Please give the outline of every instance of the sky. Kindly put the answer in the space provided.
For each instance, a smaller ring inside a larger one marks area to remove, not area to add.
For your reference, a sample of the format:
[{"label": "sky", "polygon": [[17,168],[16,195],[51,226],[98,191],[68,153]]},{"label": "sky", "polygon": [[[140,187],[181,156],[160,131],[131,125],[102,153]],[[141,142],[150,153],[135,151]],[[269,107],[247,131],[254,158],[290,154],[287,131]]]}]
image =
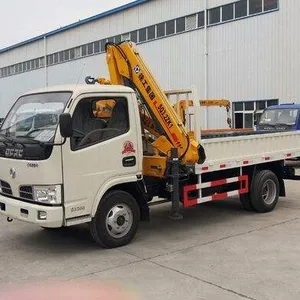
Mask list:
[{"label": "sky", "polygon": [[111,9],[133,1],[135,0],[50,0],[25,0],[27,1],[13,0],[7,1],[1,0],[0,25],[1,30],[0,39],[0,49],[7,47],[31,38],[67,25]]}]

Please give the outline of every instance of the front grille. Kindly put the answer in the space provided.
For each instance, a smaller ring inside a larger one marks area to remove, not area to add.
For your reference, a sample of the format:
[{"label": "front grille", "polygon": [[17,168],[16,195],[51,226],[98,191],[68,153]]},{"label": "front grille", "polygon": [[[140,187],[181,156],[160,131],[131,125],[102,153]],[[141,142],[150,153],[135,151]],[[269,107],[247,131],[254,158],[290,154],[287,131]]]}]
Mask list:
[{"label": "front grille", "polygon": [[10,184],[4,181],[0,180],[0,193],[6,195],[12,196],[12,190]]},{"label": "front grille", "polygon": [[26,200],[33,200],[33,190],[32,186],[21,186],[19,191],[20,193],[20,198]]}]

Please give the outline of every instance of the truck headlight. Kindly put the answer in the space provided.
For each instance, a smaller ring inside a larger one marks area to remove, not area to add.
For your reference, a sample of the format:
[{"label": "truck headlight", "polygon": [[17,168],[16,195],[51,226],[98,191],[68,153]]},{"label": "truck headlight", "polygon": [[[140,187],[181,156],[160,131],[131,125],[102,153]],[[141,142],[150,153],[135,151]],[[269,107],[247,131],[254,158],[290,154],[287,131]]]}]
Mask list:
[{"label": "truck headlight", "polygon": [[59,185],[53,185],[49,186],[34,186],[33,188],[34,200],[37,202],[48,204],[61,204],[62,200],[61,186]]}]

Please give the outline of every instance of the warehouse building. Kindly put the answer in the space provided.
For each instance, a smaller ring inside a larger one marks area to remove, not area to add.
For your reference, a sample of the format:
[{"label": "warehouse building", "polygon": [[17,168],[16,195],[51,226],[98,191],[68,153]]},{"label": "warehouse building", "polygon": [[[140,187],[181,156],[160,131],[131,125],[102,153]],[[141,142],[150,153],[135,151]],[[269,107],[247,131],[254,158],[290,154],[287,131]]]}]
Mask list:
[{"label": "warehouse building", "polygon": [[[218,99],[225,98],[233,102],[232,109],[234,127],[253,127],[253,112],[277,103],[298,102],[300,98],[300,86],[298,82],[299,59],[298,17],[300,9],[300,0],[241,0],[237,1],[223,0],[138,0],[126,5],[67,26],[4,49],[0,50],[0,118],[5,115],[13,103],[22,92],[49,85],[69,83],[83,83],[86,75],[108,77],[104,51],[106,41],[118,42],[129,39],[136,42],[141,53],[161,86],[165,89],[183,89],[195,84],[200,99]],[[226,116],[221,108],[214,108],[205,111],[202,122],[204,128],[224,127]]]}]

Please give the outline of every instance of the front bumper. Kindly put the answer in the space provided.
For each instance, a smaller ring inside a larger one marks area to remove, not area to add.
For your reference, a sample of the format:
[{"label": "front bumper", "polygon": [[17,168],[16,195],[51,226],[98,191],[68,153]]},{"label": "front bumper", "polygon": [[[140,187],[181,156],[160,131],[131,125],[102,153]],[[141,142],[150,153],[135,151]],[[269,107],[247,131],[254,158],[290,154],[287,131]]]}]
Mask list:
[{"label": "front bumper", "polygon": [[[55,228],[60,228],[63,224],[63,207],[52,207],[40,205],[32,204],[24,202],[0,195],[0,214],[4,215],[11,218],[30,223],[37,224],[44,227]],[[40,219],[38,215],[42,213],[45,219]]]}]

